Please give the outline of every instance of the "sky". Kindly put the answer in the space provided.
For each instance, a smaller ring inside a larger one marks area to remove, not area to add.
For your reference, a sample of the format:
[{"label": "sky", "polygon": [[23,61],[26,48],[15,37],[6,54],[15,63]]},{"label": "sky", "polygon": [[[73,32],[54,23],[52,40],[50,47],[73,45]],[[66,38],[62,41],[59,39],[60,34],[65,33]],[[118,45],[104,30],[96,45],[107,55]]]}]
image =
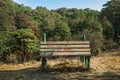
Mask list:
[{"label": "sky", "polygon": [[20,4],[24,4],[23,5],[31,7],[33,9],[34,9],[38,6],[46,7],[46,8],[50,10],[53,9],[57,9],[62,7],[71,8],[83,9],[88,8],[95,10],[96,10],[100,11],[103,7],[102,5],[106,3],[106,2],[110,0],[12,0]]}]

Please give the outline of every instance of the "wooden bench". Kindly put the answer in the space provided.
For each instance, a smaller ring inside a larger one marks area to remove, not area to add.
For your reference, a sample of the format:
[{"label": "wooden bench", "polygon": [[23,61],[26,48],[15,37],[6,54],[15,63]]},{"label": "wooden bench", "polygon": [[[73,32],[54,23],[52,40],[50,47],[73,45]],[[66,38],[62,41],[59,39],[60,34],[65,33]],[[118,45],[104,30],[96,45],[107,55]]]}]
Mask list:
[{"label": "wooden bench", "polygon": [[90,68],[90,55],[91,57],[90,46],[89,41],[49,41],[45,42],[40,42],[40,55],[42,58],[42,67],[44,71],[45,69],[46,61],[46,57],[59,56],[82,56],[80,57],[82,62],[85,62],[85,64],[87,68]]}]

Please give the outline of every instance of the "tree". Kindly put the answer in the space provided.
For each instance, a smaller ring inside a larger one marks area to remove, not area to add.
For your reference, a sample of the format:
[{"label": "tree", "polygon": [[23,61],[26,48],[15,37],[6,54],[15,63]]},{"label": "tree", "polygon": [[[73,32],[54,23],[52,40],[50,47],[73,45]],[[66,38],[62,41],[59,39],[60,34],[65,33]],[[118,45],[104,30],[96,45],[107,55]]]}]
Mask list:
[{"label": "tree", "polygon": [[106,4],[102,5],[105,7],[102,9],[103,16],[106,16],[111,23],[115,30],[115,41],[116,39],[118,43],[120,39],[119,39],[118,35],[120,35],[120,0],[110,0],[112,1],[108,1]]},{"label": "tree", "polygon": [[[12,42],[15,41],[11,38],[10,32],[7,31],[0,31],[0,58],[2,55],[6,55],[7,53],[9,53],[11,47],[12,48],[12,45],[14,45],[14,43]],[[1,59],[3,59],[1,58]],[[12,40],[13,40],[13,41]]]},{"label": "tree", "polygon": [[13,7],[13,2],[10,0],[1,0],[0,3],[0,31],[4,31],[9,30],[13,28],[14,28],[14,22],[15,24],[14,15],[15,13]]},{"label": "tree", "polygon": [[30,21],[29,17],[25,14],[23,13],[19,13],[21,14],[17,14],[16,18],[15,16],[16,24],[17,29],[26,28],[28,28],[28,22]]},{"label": "tree", "polygon": [[37,51],[38,53],[39,47],[38,41],[36,37],[32,31],[31,29],[19,29],[21,30],[17,30],[13,35],[15,39],[16,45],[15,43],[14,49],[15,47],[15,51],[13,51],[17,53],[17,55],[21,56],[18,58],[23,59],[23,63],[24,61],[28,61],[32,56],[32,54],[36,53]]},{"label": "tree", "polygon": [[71,36],[70,27],[69,29],[68,24],[62,21],[56,21],[56,26],[51,34],[53,34],[54,38],[53,36],[54,39],[52,40],[59,40],[64,41],[65,40],[69,40]]},{"label": "tree", "polygon": [[59,12],[63,17],[65,15],[68,9],[64,7],[63,8],[57,9],[58,14]]},{"label": "tree", "polygon": [[113,31],[115,31],[114,28],[108,20],[105,20],[103,26],[103,32],[104,38],[108,40],[111,39],[113,40],[115,32]]}]

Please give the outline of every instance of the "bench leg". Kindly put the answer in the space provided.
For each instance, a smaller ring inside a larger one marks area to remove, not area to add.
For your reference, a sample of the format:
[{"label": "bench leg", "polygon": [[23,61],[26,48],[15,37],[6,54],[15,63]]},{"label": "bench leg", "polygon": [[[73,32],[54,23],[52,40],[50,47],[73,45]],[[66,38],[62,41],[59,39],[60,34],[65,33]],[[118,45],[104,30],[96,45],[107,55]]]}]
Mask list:
[{"label": "bench leg", "polygon": [[87,69],[90,69],[90,56],[86,56],[85,59],[85,64]]},{"label": "bench leg", "polygon": [[83,64],[85,60],[85,56],[81,56],[80,59],[80,60]]},{"label": "bench leg", "polygon": [[46,57],[42,57],[42,71],[45,72],[46,70],[46,64],[47,60]]}]

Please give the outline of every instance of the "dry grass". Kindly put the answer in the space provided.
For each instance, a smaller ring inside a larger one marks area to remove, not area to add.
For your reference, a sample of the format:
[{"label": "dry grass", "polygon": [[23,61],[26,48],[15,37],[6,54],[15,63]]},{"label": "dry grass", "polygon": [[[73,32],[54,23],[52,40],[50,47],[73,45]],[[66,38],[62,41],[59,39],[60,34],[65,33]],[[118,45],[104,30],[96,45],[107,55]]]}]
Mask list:
[{"label": "dry grass", "polygon": [[47,72],[45,73],[41,72],[39,69],[41,62],[33,61],[24,63],[24,64],[9,65],[5,64],[0,65],[0,80],[120,80],[120,51],[117,51],[113,52],[107,52],[102,55],[96,57],[92,57],[91,60],[91,68],[92,69],[88,70],[85,69],[83,64],[79,62],[78,64],[78,57],[70,58],[59,58],[52,60],[48,60],[47,63]]}]

